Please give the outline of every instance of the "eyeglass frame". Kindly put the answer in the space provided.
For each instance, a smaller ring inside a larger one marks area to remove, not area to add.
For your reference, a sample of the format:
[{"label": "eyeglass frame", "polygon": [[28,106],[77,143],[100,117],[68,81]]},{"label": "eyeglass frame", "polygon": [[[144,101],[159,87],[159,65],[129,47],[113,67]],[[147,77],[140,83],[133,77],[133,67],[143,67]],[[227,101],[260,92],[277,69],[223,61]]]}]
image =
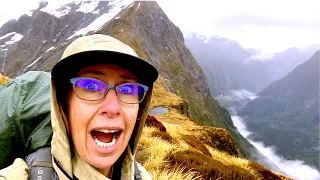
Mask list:
[{"label": "eyeglass frame", "polygon": [[[70,79],[71,85],[72,83],[73,90],[78,98],[87,101],[101,101],[107,94],[111,89],[115,90],[116,95],[119,101],[120,101],[126,104],[137,104],[141,103],[144,99],[146,95],[148,90],[149,90],[149,87],[145,85],[138,83],[125,83],[115,86],[110,86],[104,82],[98,79],[85,77],[75,77]],[[75,85],[78,80],[82,80],[80,79],[89,79],[98,81],[105,85],[107,88],[107,89],[99,99],[95,100],[90,100],[79,97],[76,90],[75,89]],[[139,102],[135,103],[131,103],[125,102],[121,100],[116,89],[119,85],[120,86],[126,84],[136,84],[140,86],[144,89],[144,93]]]}]

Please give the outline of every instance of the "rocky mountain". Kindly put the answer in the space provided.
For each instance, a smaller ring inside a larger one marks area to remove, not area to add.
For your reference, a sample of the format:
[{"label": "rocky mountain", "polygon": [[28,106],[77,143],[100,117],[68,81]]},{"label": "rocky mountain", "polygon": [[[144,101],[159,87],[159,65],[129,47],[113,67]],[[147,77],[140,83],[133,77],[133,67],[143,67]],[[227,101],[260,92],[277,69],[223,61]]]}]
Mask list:
[{"label": "rocky mountain", "polygon": [[236,42],[222,37],[214,36],[209,38],[193,33],[186,35],[185,43],[186,44],[203,70],[208,82],[211,92],[215,96],[226,95],[229,90],[240,89],[245,89],[252,92],[257,92],[266,86],[274,80],[265,66],[261,61],[257,60],[251,61],[250,57],[260,52],[254,49],[246,49],[240,46],[240,44]]},{"label": "rocky mountain", "polygon": [[[120,12],[121,8],[125,7],[126,3],[119,3],[104,1],[99,1],[93,2],[88,1],[84,2],[72,2],[63,6],[56,10],[53,9],[48,2],[41,2],[38,9],[33,10],[32,16],[24,15],[17,20],[11,20],[3,25],[0,30],[0,45],[1,49],[0,58],[4,73],[11,77],[18,75],[32,69],[39,69],[38,62],[41,62],[48,57],[53,55],[59,46],[77,35],[86,33],[92,29],[96,30],[100,26]],[[52,64],[56,62],[47,62],[49,64],[41,68],[51,69]]]},{"label": "rocky mountain", "polygon": [[285,76],[300,64],[304,63],[307,60],[318,50],[320,49],[320,44],[314,44],[316,45],[312,45],[303,47],[293,47],[285,50],[281,52],[277,53],[270,59],[268,59],[264,60],[264,65],[269,69],[270,73],[275,80],[277,80]]},{"label": "rocky mountain", "polygon": [[187,47],[185,46],[182,32],[172,23],[161,9],[156,2],[109,1],[82,1],[80,2],[71,2],[61,6],[57,9],[50,8],[50,3],[42,2],[39,7],[32,12],[32,16],[24,15],[17,20],[13,20],[3,25],[0,29],[0,62],[3,66],[3,72],[7,75],[12,78],[18,75],[31,70],[39,70],[50,71],[53,65],[58,61],[67,45],[75,38],[84,34],[100,33],[110,35],[120,40],[129,45],[136,51],[139,56],[153,64],[159,71],[161,76],[165,79],[165,86],[168,90],[184,99],[188,104],[187,109],[183,106],[175,107],[195,122],[210,126],[220,127],[228,130],[233,138],[241,156],[260,163],[270,168],[277,169],[266,159],[244,138],[240,134],[234,126],[227,110],[218,104],[218,103],[211,95],[206,78],[203,72]]},{"label": "rocky mountain", "polygon": [[246,116],[247,124],[251,132],[254,132],[253,139],[264,142],[267,146],[274,145],[278,148],[277,150],[281,155],[290,160],[301,159],[314,166],[320,169],[319,160],[319,79],[320,75],[319,72],[320,50],[318,50],[310,59],[296,67],[295,69],[286,76],[274,82],[260,92],[257,98],[246,105],[242,112],[242,116]]}]

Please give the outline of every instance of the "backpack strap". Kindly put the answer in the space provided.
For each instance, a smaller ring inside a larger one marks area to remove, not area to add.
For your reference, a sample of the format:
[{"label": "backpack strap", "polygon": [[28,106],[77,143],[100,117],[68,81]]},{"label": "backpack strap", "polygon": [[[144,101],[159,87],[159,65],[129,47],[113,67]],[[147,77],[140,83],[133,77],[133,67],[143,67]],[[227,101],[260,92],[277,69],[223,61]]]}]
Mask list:
[{"label": "backpack strap", "polygon": [[35,153],[34,160],[31,166],[29,175],[29,179],[32,180],[50,180],[55,179],[54,176],[55,171],[54,170],[52,164],[51,148],[49,147],[44,147],[46,148],[41,148],[36,151]]},{"label": "backpack strap", "polygon": [[142,180],[142,177],[140,171],[138,167],[138,164],[136,160],[134,160],[134,179],[137,180]]}]

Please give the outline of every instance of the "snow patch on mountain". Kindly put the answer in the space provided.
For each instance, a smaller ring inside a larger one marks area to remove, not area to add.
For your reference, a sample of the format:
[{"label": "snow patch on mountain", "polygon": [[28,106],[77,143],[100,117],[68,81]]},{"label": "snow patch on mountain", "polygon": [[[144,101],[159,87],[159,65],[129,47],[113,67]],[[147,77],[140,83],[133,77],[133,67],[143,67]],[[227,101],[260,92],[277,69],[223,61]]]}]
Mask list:
[{"label": "snow patch on mountain", "polygon": [[90,24],[86,27],[79,30],[69,37],[68,40],[76,36],[81,35],[87,34],[90,31],[95,31],[100,29],[103,25],[109,21],[115,16],[122,10],[127,7],[127,6],[133,2],[133,0],[123,0],[119,1],[111,1],[109,5],[112,6],[112,7],[108,13],[103,14]]},{"label": "snow patch on mountain", "polygon": [[15,33],[13,37],[8,41],[7,40],[6,44],[9,45],[21,40],[23,36],[24,35],[18,34],[20,33]]},{"label": "snow patch on mountain", "polygon": [[[215,44],[220,45],[226,47],[232,46],[233,45],[237,45],[238,43],[238,42],[231,40],[228,39],[220,36],[214,36],[216,35],[210,36],[205,36],[197,33],[193,33],[194,36],[199,39],[203,41],[203,43],[208,44]],[[190,38],[190,35],[186,35],[186,37]]]},{"label": "snow patch on mountain", "polygon": [[77,12],[92,13],[96,14],[100,12],[98,11],[94,11],[98,5],[99,4],[99,0],[86,1],[76,0],[58,0],[54,1],[50,1],[46,6],[41,9],[41,11],[48,13],[54,16],[59,18],[69,13],[72,7],[71,6],[72,3],[78,7]]},{"label": "snow patch on mountain", "polygon": [[[98,5],[99,3],[99,1],[84,1],[80,3],[80,8],[76,10],[78,11],[86,13],[90,13],[90,12],[92,13]],[[95,13],[98,13],[98,11],[95,11]]]},{"label": "snow patch on mountain", "polygon": [[0,40],[4,39],[10,36],[15,34],[17,32],[10,32],[12,33],[7,33],[7,34],[1,37],[0,36]]},{"label": "snow patch on mountain", "polygon": [[55,47],[51,47],[47,49],[45,53],[54,49],[55,49]]},{"label": "snow patch on mountain", "polygon": [[30,64],[25,68],[24,68],[22,72],[27,72],[25,71],[39,61],[42,57],[41,55],[40,57],[35,60],[35,61]]},{"label": "snow patch on mountain", "polygon": [[20,40],[22,40],[20,39],[24,36],[20,34],[15,32],[10,32],[12,33],[9,33],[1,37],[0,36],[0,40],[4,39],[8,37],[13,36],[9,39],[11,40],[6,41],[3,45],[0,45],[0,47],[4,47],[12,44]]},{"label": "snow patch on mountain", "polygon": [[71,8],[65,4],[71,3],[76,1],[66,0],[57,0],[55,1],[50,1],[46,6],[41,9],[41,11],[45,12],[59,18],[69,13],[69,12]]},{"label": "snow patch on mountain", "polygon": [[138,10],[140,6],[140,1],[139,3],[136,10]]}]

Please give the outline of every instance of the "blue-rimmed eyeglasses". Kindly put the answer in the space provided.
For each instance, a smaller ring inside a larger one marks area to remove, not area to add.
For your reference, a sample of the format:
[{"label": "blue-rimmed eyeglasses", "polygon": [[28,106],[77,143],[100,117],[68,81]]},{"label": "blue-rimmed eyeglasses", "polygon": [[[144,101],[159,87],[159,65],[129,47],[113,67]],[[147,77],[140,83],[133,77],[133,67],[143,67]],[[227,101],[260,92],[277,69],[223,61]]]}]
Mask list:
[{"label": "blue-rimmed eyeglasses", "polygon": [[124,103],[131,104],[136,104],[142,102],[148,90],[148,87],[144,85],[137,83],[127,83],[121,84],[117,86],[110,86],[99,80],[98,79],[81,77],[76,77],[78,78],[73,78],[69,80],[73,84],[73,88],[78,98],[89,101],[98,101],[105,97],[108,92],[110,89],[114,89],[119,100]]}]

